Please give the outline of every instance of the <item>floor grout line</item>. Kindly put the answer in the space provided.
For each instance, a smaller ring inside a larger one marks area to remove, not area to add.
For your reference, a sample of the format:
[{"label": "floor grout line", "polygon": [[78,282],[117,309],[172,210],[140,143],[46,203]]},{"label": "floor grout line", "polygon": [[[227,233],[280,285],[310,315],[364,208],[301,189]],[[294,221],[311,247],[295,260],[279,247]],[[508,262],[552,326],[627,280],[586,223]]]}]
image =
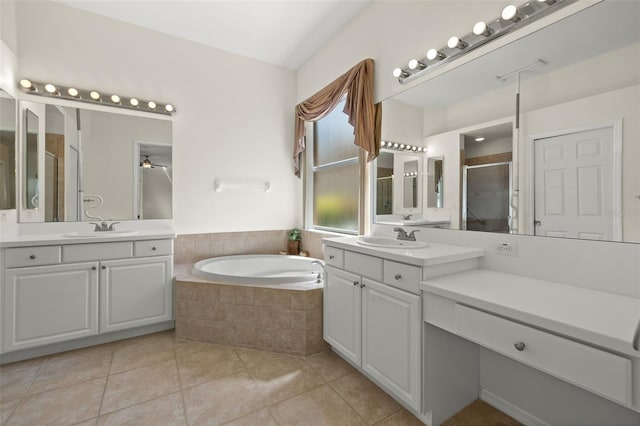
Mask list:
[{"label": "floor grout line", "polygon": [[[115,350],[116,348],[115,345],[112,351],[111,358],[107,372],[107,378],[106,378],[104,387],[98,410],[96,417],[97,419],[100,417],[105,396],[107,387],[108,387],[111,369],[115,355]],[[96,421],[97,425],[98,421]]]}]

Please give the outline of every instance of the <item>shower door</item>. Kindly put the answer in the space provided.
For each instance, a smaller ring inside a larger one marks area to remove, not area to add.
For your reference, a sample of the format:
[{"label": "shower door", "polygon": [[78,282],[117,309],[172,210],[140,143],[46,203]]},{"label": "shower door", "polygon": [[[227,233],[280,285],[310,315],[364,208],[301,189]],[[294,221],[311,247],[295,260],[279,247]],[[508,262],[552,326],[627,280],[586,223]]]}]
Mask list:
[{"label": "shower door", "polygon": [[463,187],[462,214],[462,229],[491,232],[510,233],[511,208],[510,203],[512,192],[511,180],[512,162],[503,162],[463,167]]}]

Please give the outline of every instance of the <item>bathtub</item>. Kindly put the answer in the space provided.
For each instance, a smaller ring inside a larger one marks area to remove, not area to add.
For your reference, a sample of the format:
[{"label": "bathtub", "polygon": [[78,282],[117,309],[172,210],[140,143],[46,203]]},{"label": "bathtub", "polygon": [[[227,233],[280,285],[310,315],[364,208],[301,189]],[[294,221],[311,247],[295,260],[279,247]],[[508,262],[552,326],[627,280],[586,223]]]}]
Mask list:
[{"label": "bathtub", "polygon": [[203,260],[196,263],[191,271],[193,275],[221,284],[236,284],[258,286],[270,286],[313,283],[321,284],[323,268],[319,265],[311,262],[323,262],[314,258],[295,256],[271,255],[235,255],[218,257]]}]

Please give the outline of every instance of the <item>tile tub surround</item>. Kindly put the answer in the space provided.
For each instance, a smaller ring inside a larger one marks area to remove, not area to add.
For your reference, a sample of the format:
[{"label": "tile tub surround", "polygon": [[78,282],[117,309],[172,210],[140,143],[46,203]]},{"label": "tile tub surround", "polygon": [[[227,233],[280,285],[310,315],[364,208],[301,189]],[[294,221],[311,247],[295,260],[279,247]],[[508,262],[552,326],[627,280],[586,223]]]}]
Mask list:
[{"label": "tile tub surround", "polygon": [[299,355],[311,355],[329,349],[322,336],[322,287],[308,290],[293,290],[218,284],[193,276],[190,272],[193,264],[175,265],[176,280],[175,284],[176,334],[178,338],[211,343],[225,344]]},{"label": "tile tub surround", "polygon": [[[286,250],[289,230],[271,230],[267,231],[234,232],[180,235],[176,238],[174,245],[175,264],[194,263],[201,260],[213,257],[244,254],[277,254]],[[301,243],[300,248],[309,251],[311,257],[322,259],[323,255],[322,238],[336,235],[303,230],[301,234]]]}]

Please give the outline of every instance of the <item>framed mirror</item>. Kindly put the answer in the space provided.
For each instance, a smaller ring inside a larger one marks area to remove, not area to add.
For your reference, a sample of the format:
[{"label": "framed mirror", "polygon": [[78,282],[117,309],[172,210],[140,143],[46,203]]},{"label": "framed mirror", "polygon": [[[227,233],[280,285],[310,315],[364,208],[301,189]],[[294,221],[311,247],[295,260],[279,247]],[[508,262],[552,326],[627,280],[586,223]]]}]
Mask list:
[{"label": "framed mirror", "polygon": [[[25,154],[28,160],[24,166],[25,177],[31,173],[30,157],[43,163],[42,193],[43,218],[39,221],[54,222],[154,219],[172,219],[172,122],[168,119],[51,104],[39,104],[42,110],[39,119],[43,127],[44,141],[42,152],[33,150],[28,137]],[[23,188],[27,202],[32,186],[28,178]],[[26,113],[29,123],[34,119],[31,114]]]},{"label": "framed mirror", "polygon": [[[596,4],[491,52],[413,87],[383,103],[383,118],[386,104],[405,105],[404,110],[418,108],[423,116],[421,146],[427,148],[427,157],[447,157],[447,166],[443,170],[443,181],[447,183],[440,207],[434,206],[429,177],[430,163],[426,164],[423,219],[449,217],[451,229],[472,229],[542,236],[640,243],[640,172],[635,162],[640,156],[640,28],[637,18],[640,14],[640,2],[605,2]],[[383,120],[383,136],[390,119]],[[484,209],[498,203],[501,209]],[[469,227],[472,218],[476,223]]]},{"label": "framed mirror", "polygon": [[39,153],[39,117],[32,111],[26,108],[25,113],[24,139],[23,183],[23,208],[27,210],[38,209],[39,205],[39,172],[38,167]]},{"label": "framed mirror", "polygon": [[6,92],[0,89],[0,210],[15,210],[17,197],[16,190],[17,186],[16,177],[17,139],[17,101]]},{"label": "framed mirror", "polygon": [[427,207],[439,209],[443,208],[444,198],[444,156],[435,156],[427,158],[427,175],[425,191],[427,202]]},{"label": "framed mirror", "polygon": [[406,209],[415,209],[418,205],[419,182],[420,180],[418,174],[418,160],[411,160],[407,161],[404,161],[402,169],[403,169],[403,207]]}]

